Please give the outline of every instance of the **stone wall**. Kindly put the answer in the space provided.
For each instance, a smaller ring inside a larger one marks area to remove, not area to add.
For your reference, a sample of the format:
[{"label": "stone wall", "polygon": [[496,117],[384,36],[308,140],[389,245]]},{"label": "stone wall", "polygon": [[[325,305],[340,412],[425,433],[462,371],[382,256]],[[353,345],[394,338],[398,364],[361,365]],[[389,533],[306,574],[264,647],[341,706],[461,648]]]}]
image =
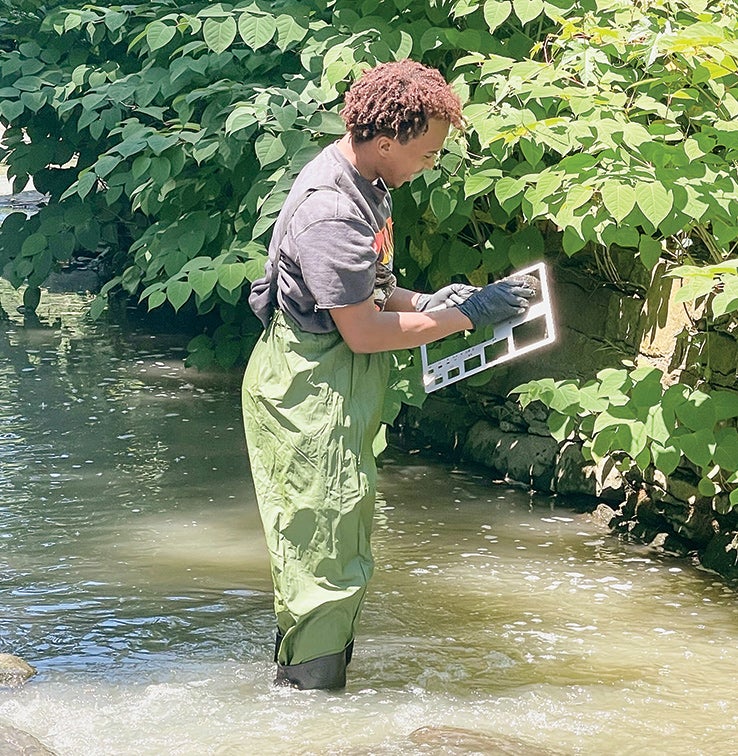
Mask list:
[{"label": "stone wall", "polygon": [[[489,371],[490,381],[482,387],[469,388],[463,381],[429,396],[422,410],[406,408],[398,425],[405,443],[439,449],[467,461],[483,465],[501,479],[518,482],[535,489],[565,496],[570,502],[593,509],[605,502],[612,510],[611,527],[618,532],[647,543],[660,550],[700,560],[703,565],[731,578],[738,578],[738,516],[729,510],[726,499],[710,500],[697,491],[698,474],[688,467],[679,467],[667,481],[658,473],[645,480],[635,468],[622,475],[610,461],[595,465],[584,460],[580,446],[571,440],[558,444],[547,432],[545,407],[532,405],[522,411],[507,395],[512,388],[536,377],[591,379],[601,368],[619,366],[623,358],[662,369],[666,386],[678,380],[691,386],[697,378],[696,366],[710,369],[714,386],[737,389],[738,343],[735,333],[716,331],[703,338],[699,333],[701,313],[672,302],[679,282],[665,277],[659,267],[648,280],[645,269],[631,292],[606,282],[596,271],[565,263],[551,266],[558,333],[556,344]],[[631,270],[628,281],[638,278]]]}]

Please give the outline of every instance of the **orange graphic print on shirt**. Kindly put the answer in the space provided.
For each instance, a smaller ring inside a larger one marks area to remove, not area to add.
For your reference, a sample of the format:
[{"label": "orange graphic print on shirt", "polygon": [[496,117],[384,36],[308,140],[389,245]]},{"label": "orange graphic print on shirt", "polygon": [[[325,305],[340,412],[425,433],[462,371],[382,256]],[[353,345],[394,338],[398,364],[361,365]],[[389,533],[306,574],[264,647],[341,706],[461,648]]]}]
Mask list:
[{"label": "orange graphic print on shirt", "polygon": [[377,255],[374,297],[375,307],[379,310],[383,310],[388,300],[396,288],[396,279],[392,271],[394,251],[394,240],[392,219],[388,218],[384,228],[376,234],[372,246]]},{"label": "orange graphic print on shirt", "polygon": [[377,254],[377,261],[391,269],[394,255],[394,245],[393,224],[391,216],[387,221],[383,229],[378,232],[375,236],[373,244],[373,248]]}]

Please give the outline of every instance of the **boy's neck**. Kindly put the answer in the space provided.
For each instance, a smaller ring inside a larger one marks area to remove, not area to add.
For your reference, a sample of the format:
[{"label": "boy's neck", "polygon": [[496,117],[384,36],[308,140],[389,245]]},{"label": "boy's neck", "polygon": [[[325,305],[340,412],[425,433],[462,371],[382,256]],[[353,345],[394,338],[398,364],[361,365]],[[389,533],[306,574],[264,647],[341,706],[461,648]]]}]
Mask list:
[{"label": "boy's neck", "polygon": [[338,142],[338,148],[346,158],[357,170],[364,178],[371,182],[375,181],[380,175],[372,158],[371,141],[363,143],[356,143],[352,140],[351,135],[347,133]]}]

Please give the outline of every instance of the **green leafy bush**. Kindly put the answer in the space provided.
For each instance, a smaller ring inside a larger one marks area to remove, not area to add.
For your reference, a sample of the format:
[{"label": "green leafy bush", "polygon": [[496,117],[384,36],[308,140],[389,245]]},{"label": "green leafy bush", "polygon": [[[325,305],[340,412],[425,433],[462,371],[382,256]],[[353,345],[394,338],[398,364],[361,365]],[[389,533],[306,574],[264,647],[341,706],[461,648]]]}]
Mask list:
[{"label": "green leafy bush", "polygon": [[[0,270],[15,287],[26,285],[26,306],[33,308],[48,272],[77,254],[96,255],[108,278],[91,310],[98,316],[115,291],[139,299],[148,306],[207,317],[208,327],[190,343],[190,363],[234,365],[244,360],[259,329],[245,304],[245,289],[262,270],[270,231],[294,176],[317,151],[344,131],[338,113],[343,90],[364,66],[409,56],[440,68],[465,100],[466,133],[454,134],[436,168],[395,193],[397,267],[403,286],[430,290],[457,278],[478,284],[549,255],[627,249],[650,271],[660,260],[686,281],[680,298],[710,297],[712,315],[735,319],[738,306],[734,260],[738,236],[737,11],[734,1],[682,0],[412,0],[249,0],[234,4],[162,0],[110,6],[21,0],[7,4],[0,34],[0,119],[7,128],[2,155],[17,190],[31,177],[50,200],[31,220],[12,214],[0,229]],[[417,367],[410,357],[397,356],[402,373],[394,381],[388,416],[401,401],[423,401],[407,384]]]},{"label": "green leafy bush", "polygon": [[540,258],[545,247],[538,220],[552,221],[561,231],[562,248],[571,255],[589,244],[630,248],[650,269],[666,250],[682,262],[691,262],[672,241],[680,234],[709,241],[708,261],[719,264],[736,240],[736,187],[735,8],[662,0],[645,9],[629,0],[588,0],[578,3],[507,0],[396,3],[302,2],[286,0],[280,3],[211,4],[162,2],[108,7],[70,4],[25,16],[25,37],[0,58],[0,114],[8,126],[5,155],[17,189],[31,175],[51,197],[49,208],[19,234],[19,220],[3,238],[4,275],[15,285],[39,286],[53,265],[81,248],[93,253],[111,250],[110,281],[103,295],[118,286],[155,306],[195,304],[198,312],[237,307],[245,286],[261,269],[269,232],[294,175],[320,147],[343,131],[336,110],[347,80],[377,61],[412,56],[444,69],[466,100],[467,135],[457,135],[436,169],[397,194],[402,271],[406,285],[436,287],[457,276],[477,283]]},{"label": "green leafy bush", "polygon": [[699,491],[703,496],[711,497],[728,492],[730,505],[738,505],[738,431],[735,426],[738,415],[738,398],[732,390],[707,392],[678,384],[663,388],[661,370],[646,366],[631,370],[611,368],[600,371],[594,380],[579,385],[572,381],[537,380],[513,389],[523,407],[538,400],[552,410],[547,423],[552,436],[559,441],[572,437],[582,441],[585,454],[593,461],[614,456],[626,470],[633,461],[644,474],[652,467],[667,478],[686,460],[699,472]]}]

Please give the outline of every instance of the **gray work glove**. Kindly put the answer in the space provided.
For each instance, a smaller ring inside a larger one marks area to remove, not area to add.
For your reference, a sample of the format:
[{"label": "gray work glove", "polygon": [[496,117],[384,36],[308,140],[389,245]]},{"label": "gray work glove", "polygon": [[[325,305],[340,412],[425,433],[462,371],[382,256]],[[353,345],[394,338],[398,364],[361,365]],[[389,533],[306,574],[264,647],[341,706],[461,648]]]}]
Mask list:
[{"label": "gray work glove", "polygon": [[529,300],[535,295],[535,291],[528,283],[525,278],[517,278],[513,276],[488,285],[479,290],[457,306],[460,311],[469,318],[475,328],[483,327],[496,324],[514,317],[523,314],[530,304]]},{"label": "gray work glove", "polygon": [[462,303],[480,289],[471,285],[455,283],[445,287],[432,294],[420,294],[416,302],[415,308],[418,312],[423,311],[427,311],[442,307],[450,308]]}]

